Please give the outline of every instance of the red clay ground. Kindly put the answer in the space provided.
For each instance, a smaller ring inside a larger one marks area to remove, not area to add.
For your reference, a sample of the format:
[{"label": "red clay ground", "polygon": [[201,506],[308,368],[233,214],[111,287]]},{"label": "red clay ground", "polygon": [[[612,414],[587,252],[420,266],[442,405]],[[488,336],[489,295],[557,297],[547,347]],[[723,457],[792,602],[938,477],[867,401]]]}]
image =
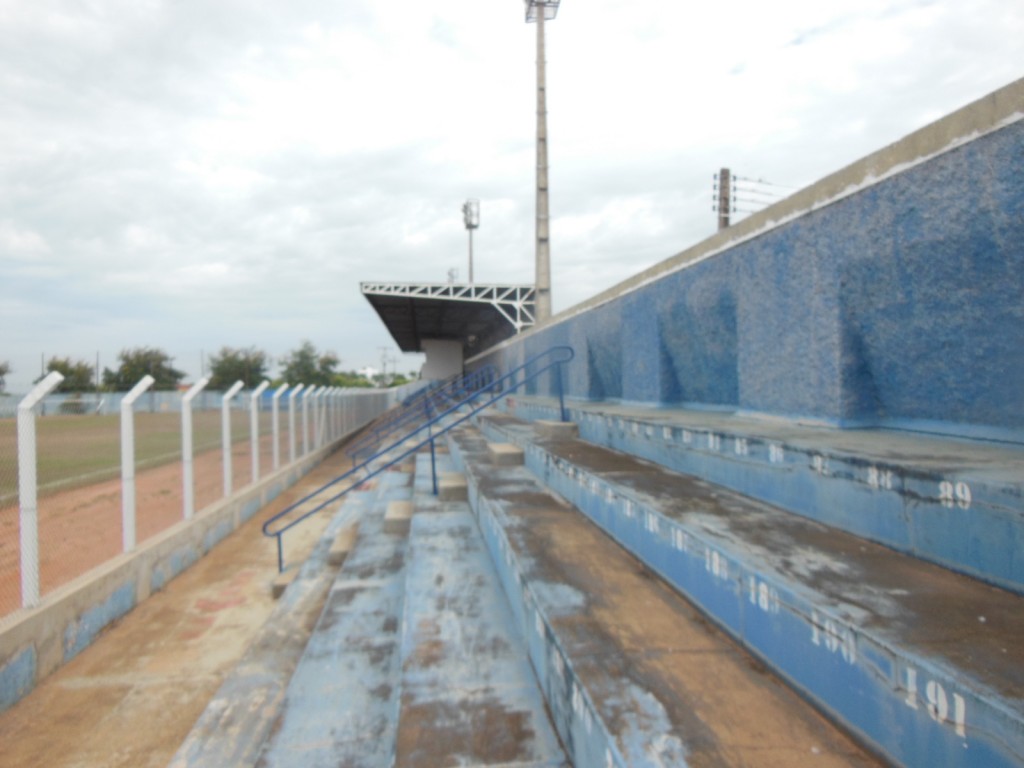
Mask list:
[{"label": "red clay ground", "polygon": [[[269,585],[277,573],[274,541],[261,535],[260,526],[267,517],[347,468],[343,454],[335,454],[222,542],[204,558],[102,633],[96,642],[41,683],[31,694],[0,715],[0,765],[12,768],[82,768],[93,765],[108,768],[164,768],[225,677],[245,651],[273,608]],[[303,560],[328,521],[327,515],[316,515],[286,538],[286,556],[291,563]],[[220,490],[220,464],[213,460],[207,482]],[[166,520],[176,520],[181,508],[169,503]],[[159,520],[146,523],[155,530]]]},{"label": "red clay ground", "polygon": [[[116,479],[47,496],[39,499],[39,522],[40,592],[44,595],[121,553],[122,544],[122,506],[121,479]],[[182,464],[175,462],[137,473],[136,479],[136,536],[138,544],[183,519]],[[0,510],[0,618],[21,607],[19,509],[15,505]],[[222,451],[213,449],[194,458],[195,506],[197,511],[223,497]],[[252,482],[250,442],[237,442],[232,451],[232,484],[235,491]],[[269,436],[261,442],[261,472],[264,476],[271,468]]]}]

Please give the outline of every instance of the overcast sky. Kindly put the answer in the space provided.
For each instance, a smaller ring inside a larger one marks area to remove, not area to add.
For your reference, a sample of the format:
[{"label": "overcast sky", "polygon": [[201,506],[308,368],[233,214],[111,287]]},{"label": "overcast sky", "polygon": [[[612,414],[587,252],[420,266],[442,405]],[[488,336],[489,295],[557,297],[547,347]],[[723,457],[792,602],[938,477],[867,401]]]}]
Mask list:
[{"label": "overcast sky", "polygon": [[[114,368],[119,350],[143,345],[161,347],[193,381],[203,358],[223,347],[259,347],[276,359],[310,339],[320,351],[336,351],[344,370],[378,364],[384,345],[403,371],[419,368],[418,356],[402,357],[357,286],[361,280],[446,282],[450,268],[467,277],[467,238],[459,208],[469,196],[481,199],[481,225],[475,236],[475,281],[529,283],[533,280],[535,32],[518,0],[287,0],[0,0],[0,362],[9,361],[8,391],[23,392],[40,373],[41,357],[66,356]],[[564,0],[558,19],[547,27],[554,309],[558,312],[713,234],[712,175],[719,167],[794,189],[814,181],[1023,75],[1024,5],[1020,0],[735,0],[731,2]]]}]

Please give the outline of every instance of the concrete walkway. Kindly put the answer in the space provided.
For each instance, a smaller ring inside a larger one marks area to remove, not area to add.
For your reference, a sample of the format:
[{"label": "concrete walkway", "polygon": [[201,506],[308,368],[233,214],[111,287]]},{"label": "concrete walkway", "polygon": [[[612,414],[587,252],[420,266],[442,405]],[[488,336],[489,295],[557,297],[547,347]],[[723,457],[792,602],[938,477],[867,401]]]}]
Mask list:
[{"label": "concrete walkway", "polygon": [[[224,541],[207,556],[108,630],[91,646],[37,687],[30,695],[0,715],[0,763],[7,768],[164,767],[274,607],[268,586],[276,575],[275,544],[260,533],[262,520],[346,469],[349,462],[340,454],[332,457]],[[302,562],[329,519],[318,515],[285,538],[287,562]]]}]

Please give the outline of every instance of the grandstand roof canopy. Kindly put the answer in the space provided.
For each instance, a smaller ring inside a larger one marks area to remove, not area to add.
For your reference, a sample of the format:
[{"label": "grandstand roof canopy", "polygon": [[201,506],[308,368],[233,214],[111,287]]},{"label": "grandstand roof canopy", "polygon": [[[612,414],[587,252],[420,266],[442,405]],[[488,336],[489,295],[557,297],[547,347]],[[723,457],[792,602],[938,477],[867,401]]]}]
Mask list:
[{"label": "grandstand roof canopy", "polygon": [[464,355],[474,354],[534,324],[534,285],[493,285],[448,283],[438,284],[416,283],[379,283],[363,282],[360,286],[363,294],[374,308],[403,352],[422,352],[424,339],[458,340],[462,342]]}]

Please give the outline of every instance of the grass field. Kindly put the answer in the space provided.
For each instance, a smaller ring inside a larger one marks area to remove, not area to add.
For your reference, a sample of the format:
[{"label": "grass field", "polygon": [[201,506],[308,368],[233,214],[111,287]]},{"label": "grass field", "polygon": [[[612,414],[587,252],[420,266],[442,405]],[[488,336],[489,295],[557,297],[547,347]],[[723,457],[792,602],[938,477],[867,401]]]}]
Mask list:
[{"label": "grass field", "polygon": [[[37,470],[40,495],[100,481],[120,474],[121,456],[120,414],[103,415],[58,415],[36,419],[38,455]],[[177,413],[139,413],[134,414],[136,467],[143,468],[181,460],[181,415]],[[18,490],[16,419],[0,419],[0,507],[16,502]],[[196,453],[219,447],[221,438],[221,415],[219,411],[200,411],[193,414],[193,444]],[[249,440],[249,414],[232,410],[232,441]],[[260,433],[267,434],[270,428],[270,414],[261,415]]]}]

